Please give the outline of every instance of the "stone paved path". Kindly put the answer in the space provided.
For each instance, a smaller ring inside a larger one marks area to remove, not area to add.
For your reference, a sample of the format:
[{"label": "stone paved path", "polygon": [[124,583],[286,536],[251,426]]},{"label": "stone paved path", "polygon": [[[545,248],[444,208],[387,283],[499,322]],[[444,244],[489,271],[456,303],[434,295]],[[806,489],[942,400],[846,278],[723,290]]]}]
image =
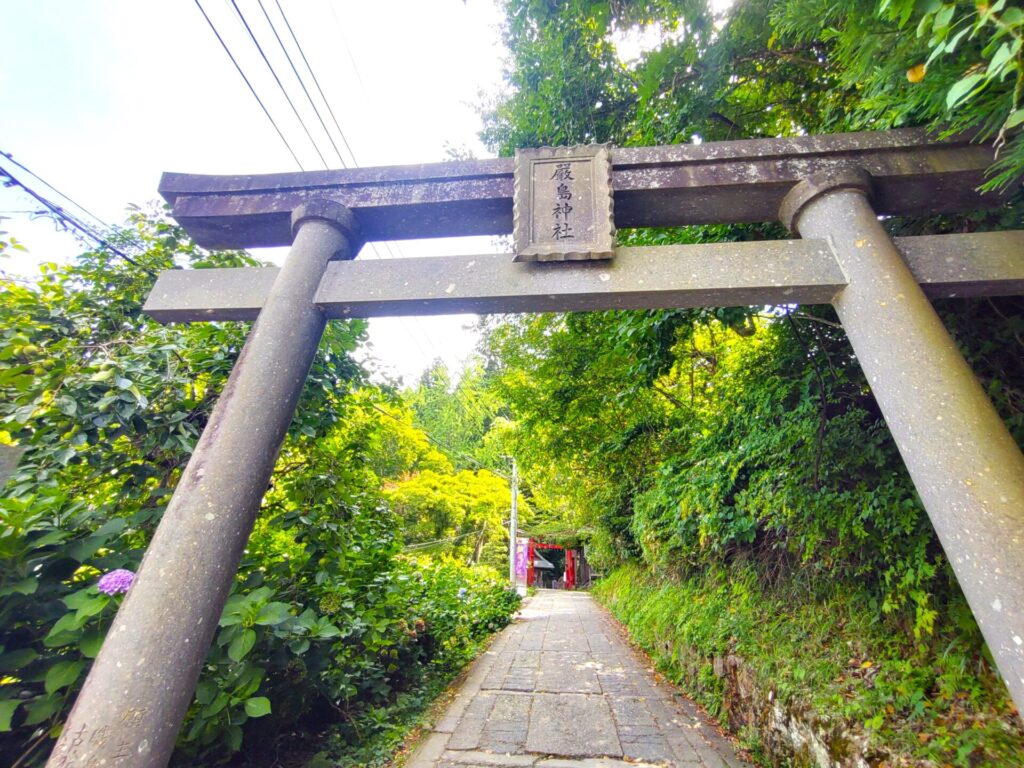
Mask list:
[{"label": "stone paved path", "polygon": [[444,715],[410,761],[407,768],[451,768],[533,766],[542,768],[639,768],[643,766],[679,766],[685,768],[741,768],[748,765],[736,756],[730,744],[701,716],[694,705],[656,682],[644,661],[626,642],[620,626],[586,593],[542,591],[526,602],[520,619],[504,630],[476,663]]}]

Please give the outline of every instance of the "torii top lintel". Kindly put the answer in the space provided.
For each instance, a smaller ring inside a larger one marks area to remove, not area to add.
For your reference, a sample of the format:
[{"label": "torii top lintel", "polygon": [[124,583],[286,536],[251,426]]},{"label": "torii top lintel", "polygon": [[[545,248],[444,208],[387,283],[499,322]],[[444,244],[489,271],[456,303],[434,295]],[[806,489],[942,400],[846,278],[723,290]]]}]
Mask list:
[{"label": "torii top lintel", "polygon": [[[710,223],[739,223],[778,220],[780,201],[794,185],[811,174],[855,166],[870,172],[874,185],[874,205],[879,214],[929,214],[974,209],[997,201],[976,191],[993,159],[992,147],[970,143],[966,137],[940,142],[921,129],[898,130],[635,148],[612,149],[615,224],[618,228],[673,226]],[[199,244],[215,249],[289,245],[291,238],[289,215],[302,201],[326,196],[353,209],[368,240],[503,234],[513,231],[513,160],[503,159],[244,176],[219,176],[164,173],[159,191],[172,206],[173,216]]]}]

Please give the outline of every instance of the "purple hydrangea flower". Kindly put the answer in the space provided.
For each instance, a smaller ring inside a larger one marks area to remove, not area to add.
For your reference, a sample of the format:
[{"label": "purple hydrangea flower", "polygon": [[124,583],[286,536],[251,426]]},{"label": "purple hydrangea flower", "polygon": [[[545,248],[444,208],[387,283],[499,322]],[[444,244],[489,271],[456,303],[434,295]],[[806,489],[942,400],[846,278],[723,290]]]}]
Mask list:
[{"label": "purple hydrangea flower", "polygon": [[468,590],[465,588],[460,588],[457,595],[458,599],[464,599],[466,595]]},{"label": "purple hydrangea flower", "polygon": [[131,571],[126,569],[117,569],[103,575],[98,582],[98,587],[99,591],[111,596],[128,592],[135,578],[135,574]]}]

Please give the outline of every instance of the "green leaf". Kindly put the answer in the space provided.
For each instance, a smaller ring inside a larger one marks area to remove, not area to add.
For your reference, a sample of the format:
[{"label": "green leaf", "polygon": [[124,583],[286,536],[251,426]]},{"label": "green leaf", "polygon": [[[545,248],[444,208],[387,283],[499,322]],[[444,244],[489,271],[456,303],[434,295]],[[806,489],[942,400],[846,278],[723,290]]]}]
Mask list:
[{"label": "green leaf", "polygon": [[225,731],[225,739],[229,747],[232,751],[237,752],[241,747],[243,736],[242,730],[238,725],[232,724]]},{"label": "green leaf", "polygon": [[45,721],[60,711],[63,700],[63,696],[53,694],[36,698],[30,701],[26,708],[26,717],[23,724],[26,726],[36,725]]},{"label": "green leaf", "polygon": [[210,703],[217,692],[217,688],[215,684],[207,680],[203,680],[198,683],[195,696],[196,702],[204,706]]},{"label": "green leaf", "polygon": [[1021,108],[1010,114],[1004,126],[1006,128],[1012,128],[1024,122],[1024,108]]},{"label": "green leaf", "polygon": [[111,598],[107,595],[103,594],[98,594],[93,599],[83,603],[78,609],[75,616],[84,624],[84,620],[101,612],[105,609],[110,602]]},{"label": "green leaf", "polygon": [[987,76],[995,76],[1004,64],[1012,58],[1013,52],[1009,43],[1004,43],[997,49],[990,62],[987,71]]},{"label": "green leaf", "polygon": [[245,629],[240,635],[236,636],[229,646],[228,655],[231,660],[238,662],[244,658],[254,646],[256,639],[256,634],[254,630],[250,629]]},{"label": "green leaf", "polygon": [[11,729],[11,723],[14,713],[21,702],[18,700],[0,700],[0,732],[9,732]]},{"label": "green leaf", "polygon": [[5,596],[13,594],[32,595],[38,587],[38,579],[34,577],[29,577],[18,582],[6,586],[0,589],[0,596]]},{"label": "green leaf", "polygon": [[49,532],[32,542],[33,548],[39,549],[59,543],[66,539],[68,535],[65,531],[57,530]]},{"label": "green leaf", "polygon": [[258,689],[264,677],[265,671],[263,668],[250,666],[238,679],[232,692],[234,696],[240,699],[245,699],[253,695]]},{"label": "green leaf", "polygon": [[955,11],[955,3],[944,4],[936,13],[935,16],[933,29],[936,31],[946,28],[949,24]]},{"label": "green leaf", "polygon": [[1000,17],[1000,21],[1004,27],[1018,25],[1024,20],[1024,11],[1016,7],[1012,7],[1007,9]]},{"label": "green leaf", "polygon": [[79,648],[83,655],[88,658],[94,658],[97,656],[105,637],[105,633],[100,630],[94,630],[83,635],[79,642]]},{"label": "green leaf", "polygon": [[219,622],[219,626],[224,627],[230,627],[241,623],[243,619],[243,615],[236,611],[229,613],[225,613],[221,618]]},{"label": "green leaf", "polygon": [[47,671],[44,682],[44,687],[47,693],[53,693],[71,685],[78,679],[84,667],[83,661],[62,661],[56,663]]},{"label": "green leaf", "polygon": [[245,710],[248,715],[253,718],[262,717],[271,713],[271,704],[268,698],[264,697],[254,697],[246,700],[245,705]]},{"label": "green leaf", "polygon": [[[922,16],[919,22],[916,32],[917,37],[923,37],[929,30],[932,20],[932,14],[927,13]],[[905,19],[901,24],[901,26],[905,23]]]},{"label": "green leaf", "polygon": [[34,650],[30,648],[22,648],[0,655],[0,672],[9,673],[20,669],[35,660],[39,654]]},{"label": "green leaf", "polygon": [[220,692],[211,702],[202,709],[201,714],[204,717],[213,717],[225,708],[230,699],[229,695],[225,692]]},{"label": "green leaf", "polygon": [[87,604],[99,594],[94,584],[90,586],[67,595],[60,600],[70,609],[76,611],[83,606]]},{"label": "green leaf", "polygon": [[87,617],[79,617],[76,612],[70,612],[61,617],[54,625],[45,637],[43,643],[49,647],[53,647],[59,645],[66,644],[67,640],[63,636],[69,633],[73,633],[84,625]]},{"label": "green leaf", "polygon": [[259,625],[277,625],[290,618],[289,605],[282,602],[271,602],[264,606],[260,611],[254,622]]},{"label": "green leaf", "polygon": [[341,634],[340,629],[336,626],[327,622],[322,623],[318,623],[311,632],[312,635],[321,639],[325,639],[337,636]]},{"label": "green leaf", "polygon": [[127,521],[121,517],[113,517],[106,522],[95,531],[94,535],[108,540],[117,536],[127,527]]},{"label": "green leaf", "polygon": [[951,109],[967,96],[968,94],[985,76],[981,74],[973,74],[963,78],[952,86],[948,92],[946,99],[947,107]]}]

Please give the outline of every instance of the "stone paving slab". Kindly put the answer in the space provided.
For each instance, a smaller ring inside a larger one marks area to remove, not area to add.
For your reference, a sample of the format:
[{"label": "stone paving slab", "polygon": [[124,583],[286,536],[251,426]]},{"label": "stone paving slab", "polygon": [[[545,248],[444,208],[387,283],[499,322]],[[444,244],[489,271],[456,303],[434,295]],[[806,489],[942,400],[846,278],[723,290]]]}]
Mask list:
[{"label": "stone paving slab", "polygon": [[501,632],[475,664],[450,705],[408,764],[408,768],[635,768],[743,768],[748,765],[736,755],[731,745],[691,702],[656,681],[647,661],[629,646],[619,625],[586,593],[542,591],[525,603],[518,620]]},{"label": "stone paving slab", "polygon": [[619,742],[617,730],[607,698],[599,695],[563,694],[539,694],[534,697],[526,744],[526,751],[536,754],[577,757],[596,756],[622,757],[623,753]]},{"label": "stone paving slab", "polygon": [[445,752],[437,768],[519,768],[523,766],[533,766],[537,768],[661,768],[654,764],[607,758],[566,759],[562,758],[545,758],[534,755],[499,755],[483,752]]}]

